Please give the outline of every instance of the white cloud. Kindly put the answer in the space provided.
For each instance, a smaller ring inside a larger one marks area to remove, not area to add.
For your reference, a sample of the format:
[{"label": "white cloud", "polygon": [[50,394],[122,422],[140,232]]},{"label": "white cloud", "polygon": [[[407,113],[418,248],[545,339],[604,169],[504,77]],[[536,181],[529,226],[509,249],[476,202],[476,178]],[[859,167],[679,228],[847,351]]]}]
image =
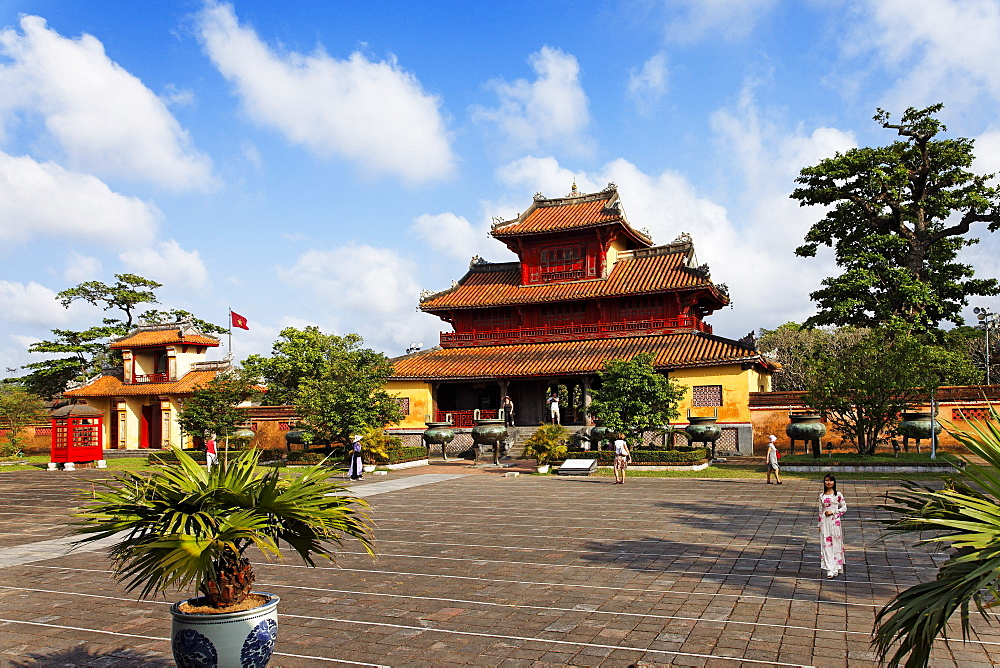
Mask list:
[{"label": "white cloud", "polygon": [[211,164],[207,157],[191,148],[189,135],[169,112],[165,104],[138,79],[109,58],[99,40],[87,33],[76,39],[68,39],[47,28],[45,20],[36,16],[23,16],[20,24],[22,32],[11,29],[0,31],[0,54],[10,60],[10,64],[0,65],[0,120],[10,121],[13,114],[40,115],[48,132],[58,143],[71,167],[101,175],[148,181],[173,189],[203,189],[211,183]]},{"label": "white cloud", "polygon": [[509,142],[513,142],[515,149],[531,150],[542,147],[557,147],[578,151],[585,150],[591,141],[583,135],[590,122],[587,97],[579,81],[580,67],[575,57],[556,48],[545,46],[529,57],[529,62],[537,77],[532,83],[521,78],[511,83],[501,80],[493,81],[488,85],[498,94],[500,105],[492,110],[476,106],[473,110],[475,118],[496,123]]},{"label": "white cloud", "polygon": [[982,134],[976,139],[974,150],[976,156],[972,168],[973,171],[979,174],[993,174],[1000,173],[1000,130],[990,130]]},{"label": "white cloud", "polygon": [[239,26],[232,6],[209,3],[200,16],[200,28],[206,51],[221,74],[233,83],[249,117],[263,126],[276,128],[295,144],[301,144],[322,157],[338,156],[354,162],[367,171],[395,173],[412,182],[426,182],[450,175],[454,161],[438,98],[425,92],[415,76],[399,67],[394,59],[373,63],[358,51],[341,61],[319,50],[311,54],[292,53],[280,54],[269,49],[251,28]]},{"label": "white cloud", "polygon": [[666,53],[661,51],[650,58],[644,63],[640,71],[631,73],[627,86],[627,90],[641,113],[648,114],[666,93],[668,85],[668,70]]},{"label": "white cloud", "polygon": [[303,254],[292,268],[278,270],[279,275],[285,283],[309,296],[335,319],[333,326],[340,334],[353,332],[362,334],[368,346],[378,349],[402,351],[410,342],[433,338],[435,345],[440,322],[426,315],[416,313],[415,308],[419,301],[420,288],[415,278],[416,270],[412,262],[390,249],[352,244],[330,250],[311,250]]},{"label": "white cloud", "polygon": [[415,219],[411,229],[433,249],[460,259],[469,260],[473,255],[482,254],[483,248],[487,246],[488,242],[485,235],[486,230],[478,230],[463,217],[450,213],[435,214],[423,214]]},{"label": "white cloud", "polygon": [[98,258],[90,256],[85,256],[73,250],[68,256],[63,274],[63,279],[70,283],[77,284],[90,280],[97,280],[102,268],[102,263]]},{"label": "white cloud", "polygon": [[160,242],[154,247],[148,247],[126,251],[120,255],[120,259],[130,271],[151,279],[174,287],[191,288],[202,288],[208,283],[208,273],[198,251],[186,251],[174,240]]},{"label": "white cloud", "polygon": [[695,41],[708,36],[732,40],[743,38],[753,30],[760,19],[776,5],[776,0],[661,0],[662,8],[667,14],[666,36],[670,41],[683,42]]},{"label": "white cloud", "polygon": [[0,240],[8,242],[23,242],[37,236],[57,236],[74,238],[121,247],[147,243],[152,240],[160,213],[152,206],[138,199],[113,192],[105,183],[90,175],[69,171],[52,162],[39,163],[27,156],[16,157],[0,152],[0,220],[6,221],[0,227]]},{"label": "white cloud", "polygon": [[871,49],[878,51],[878,61],[900,75],[886,95],[886,104],[898,113],[908,106],[920,107],[943,100],[950,107],[982,108],[984,94],[992,99],[991,110],[1000,98],[1000,39],[1000,5],[994,0],[945,0],[914,2],[910,0],[860,0],[857,4],[861,14],[857,29],[848,36],[847,47],[850,53]]},{"label": "white cloud", "polygon": [[70,321],[70,311],[62,307],[57,300],[55,292],[35,282],[25,284],[7,281],[0,281],[0,311],[5,322],[10,323],[51,326],[65,324]]}]

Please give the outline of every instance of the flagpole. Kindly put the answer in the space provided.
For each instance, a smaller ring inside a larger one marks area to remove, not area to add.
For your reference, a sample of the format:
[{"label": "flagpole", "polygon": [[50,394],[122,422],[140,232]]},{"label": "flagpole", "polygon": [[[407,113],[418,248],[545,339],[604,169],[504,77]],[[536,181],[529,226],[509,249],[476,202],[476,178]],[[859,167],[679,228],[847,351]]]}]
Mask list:
[{"label": "flagpole", "polygon": [[228,336],[228,356],[231,360],[232,356],[231,348],[232,350],[232,311],[230,307],[229,312],[229,323]]}]

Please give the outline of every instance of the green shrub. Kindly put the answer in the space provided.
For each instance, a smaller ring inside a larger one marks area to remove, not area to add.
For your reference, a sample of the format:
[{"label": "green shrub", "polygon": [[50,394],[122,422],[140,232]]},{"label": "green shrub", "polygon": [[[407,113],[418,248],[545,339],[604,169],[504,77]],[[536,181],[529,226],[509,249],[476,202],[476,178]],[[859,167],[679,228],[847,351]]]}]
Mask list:
[{"label": "green shrub", "polygon": [[[161,453],[156,453],[148,455],[147,460],[149,464],[174,464],[178,463],[178,457],[172,449]],[[206,452],[198,450],[184,450],[185,454],[189,455],[194,461],[201,463],[206,462]]]},{"label": "green shrub", "polygon": [[326,455],[320,452],[296,451],[287,454],[287,462],[292,463],[315,464],[323,461]]},{"label": "green shrub", "polygon": [[548,464],[555,460],[561,460],[566,456],[567,450],[566,442],[570,436],[569,431],[560,425],[550,424],[543,424],[524,442],[523,451],[523,456],[535,459],[540,466]]},{"label": "green shrub", "polygon": [[[704,448],[695,448],[687,451],[671,450],[631,450],[632,462],[635,465],[647,464],[652,465],[677,464],[688,464],[701,461],[707,458],[709,452]],[[599,465],[612,465],[614,461],[614,451],[600,451],[587,453],[591,457],[597,457]]]},{"label": "green shrub", "polygon": [[383,464],[389,464],[400,463],[428,458],[427,457],[427,449],[422,446],[411,446],[407,447],[400,445],[389,448],[384,456],[380,457],[372,457],[376,463]]}]

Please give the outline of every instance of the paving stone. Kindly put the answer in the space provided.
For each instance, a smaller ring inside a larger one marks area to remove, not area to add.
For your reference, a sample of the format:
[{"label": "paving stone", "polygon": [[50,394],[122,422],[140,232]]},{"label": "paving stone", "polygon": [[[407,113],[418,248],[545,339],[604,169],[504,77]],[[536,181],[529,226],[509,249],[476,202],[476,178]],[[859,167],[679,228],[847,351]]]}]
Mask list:
[{"label": "paving stone", "polygon": [[[281,594],[279,643],[272,667],[317,665],[309,656],[397,666],[482,665],[668,665],[733,666],[751,660],[822,666],[865,666],[875,660],[867,640],[876,609],[902,588],[933,577],[934,558],[923,548],[885,537],[874,507],[891,483],[846,481],[841,485],[852,509],[845,522],[849,568],[846,579],[827,582],[819,571],[814,545],[814,485],[794,481],[762,497],[758,480],[634,479],[623,490],[598,479],[468,474],[465,463],[390,474],[384,479],[351,486],[371,503],[380,558],[375,562],[348,543],[334,566],[306,569],[296,558],[272,565],[255,556],[259,589]],[[165,600],[138,602],[108,578],[108,561],[101,550],[67,552],[66,525],[76,490],[108,474],[97,471],[82,471],[54,478],[42,473],[0,473],[0,510],[16,520],[0,530],[0,621],[0,664],[30,661],[45,665],[170,665],[168,604],[185,596],[173,593]],[[995,665],[999,653],[993,646],[955,641],[952,650],[936,651],[931,665]],[[977,626],[980,641],[997,642],[996,630]]]}]

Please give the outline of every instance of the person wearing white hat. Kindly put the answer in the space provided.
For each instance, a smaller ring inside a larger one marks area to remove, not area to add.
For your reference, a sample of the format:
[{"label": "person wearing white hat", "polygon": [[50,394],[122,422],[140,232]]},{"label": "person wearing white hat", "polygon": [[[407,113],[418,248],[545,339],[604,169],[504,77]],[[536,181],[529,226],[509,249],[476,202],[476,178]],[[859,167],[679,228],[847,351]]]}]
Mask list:
[{"label": "person wearing white hat", "polygon": [[782,484],[779,473],[779,455],[775,444],[777,437],[773,434],[768,436],[768,448],[766,460],[767,470],[767,484],[771,484],[771,476],[773,472],[777,484],[780,485]]},{"label": "person wearing white hat", "polygon": [[348,472],[349,476],[351,480],[359,480],[363,479],[363,463],[361,449],[362,436],[356,435],[352,437],[352,448]]}]

